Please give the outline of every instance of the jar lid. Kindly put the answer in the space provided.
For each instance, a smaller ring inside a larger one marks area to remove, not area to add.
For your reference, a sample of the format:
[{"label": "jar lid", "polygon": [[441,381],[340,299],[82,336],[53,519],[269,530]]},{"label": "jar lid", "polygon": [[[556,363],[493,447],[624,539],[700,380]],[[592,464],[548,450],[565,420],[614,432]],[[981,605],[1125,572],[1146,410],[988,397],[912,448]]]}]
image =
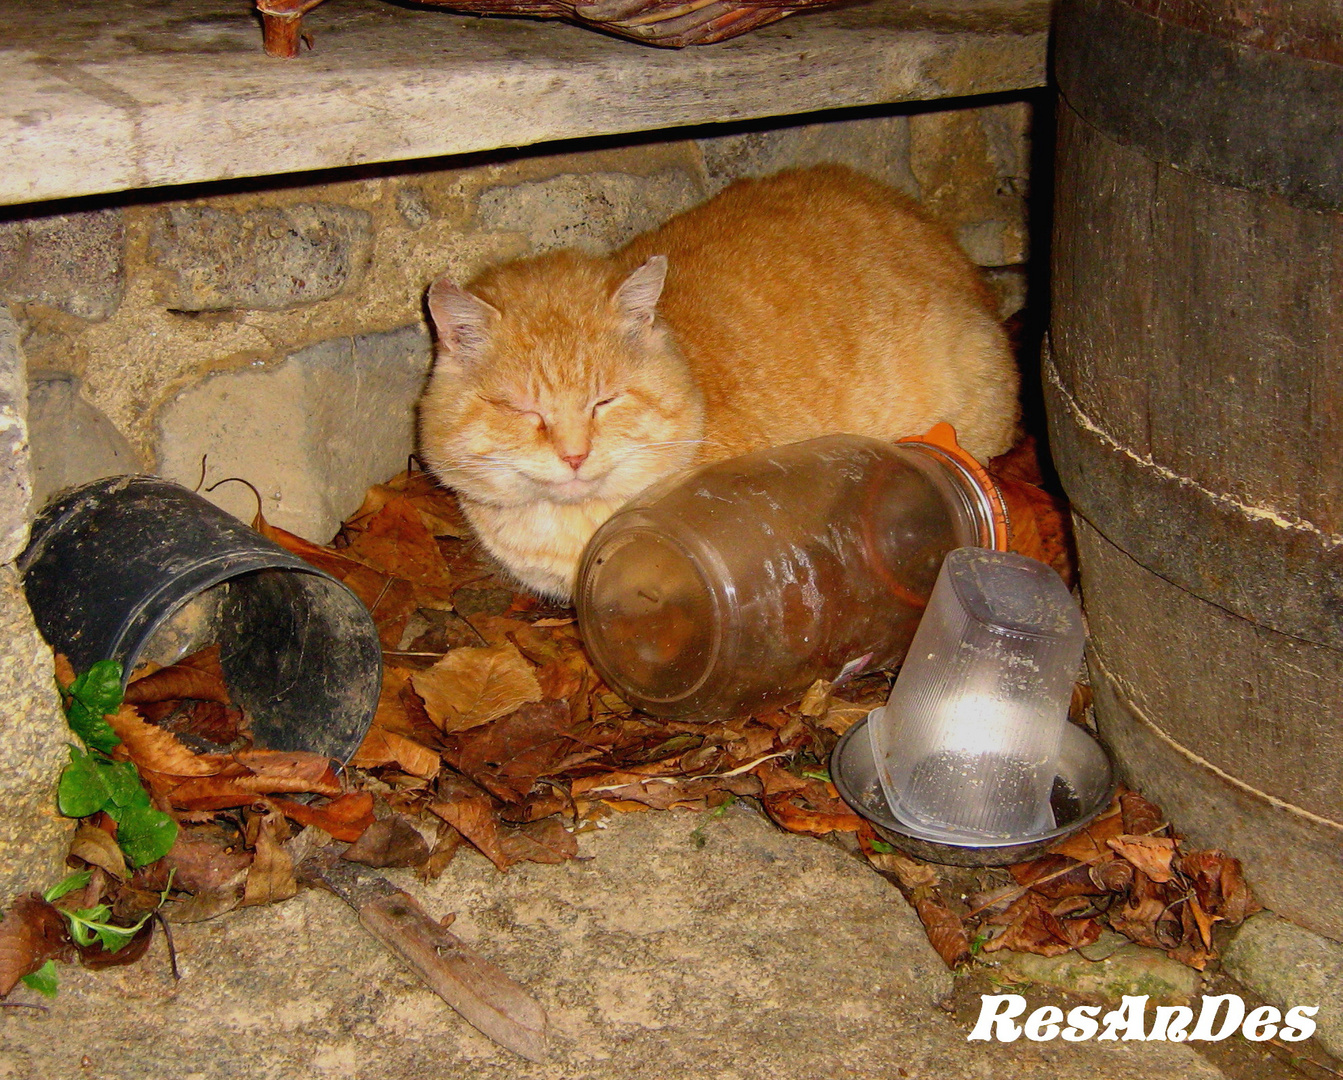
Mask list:
[{"label": "jar lid", "polygon": [[1003,551],[1009,550],[1010,531],[1008,514],[1001,492],[984,466],[959,445],[953,425],[939,421],[923,435],[900,438],[896,443],[914,443],[930,446],[953,461],[981,493],[988,516],[991,535],[982,538],[981,546]]}]

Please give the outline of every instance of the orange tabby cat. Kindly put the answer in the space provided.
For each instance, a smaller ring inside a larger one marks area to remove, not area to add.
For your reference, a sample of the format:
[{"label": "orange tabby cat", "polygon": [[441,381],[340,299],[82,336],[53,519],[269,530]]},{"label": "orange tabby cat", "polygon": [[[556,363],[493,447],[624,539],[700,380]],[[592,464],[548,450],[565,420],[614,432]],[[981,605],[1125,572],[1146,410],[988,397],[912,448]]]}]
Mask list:
[{"label": "orange tabby cat", "polygon": [[432,286],[427,302],[439,339],[435,369],[421,405],[421,443],[427,464],[457,495],[484,546],[520,581],[543,596],[568,600],[584,543],[614,510],[655,480],[692,464],[837,431],[892,438],[921,433],[942,419],[953,424],[964,448],[982,460],[1009,448],[1016,430],[1018,376],[987,291],[961,249],[904,197],[843,167],[825,166],[739,183],[606,258],[562,251],[493,268],[462,289],[445,279]]}]

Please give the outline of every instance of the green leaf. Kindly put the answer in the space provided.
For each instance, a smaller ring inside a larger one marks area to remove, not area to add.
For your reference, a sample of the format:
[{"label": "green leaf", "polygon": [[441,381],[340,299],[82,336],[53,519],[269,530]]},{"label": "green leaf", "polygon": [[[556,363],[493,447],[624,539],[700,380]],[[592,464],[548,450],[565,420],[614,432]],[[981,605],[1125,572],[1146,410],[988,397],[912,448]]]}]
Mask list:
[{"label": "green leaf", "polygon": [[109,952],[116,952],[128,945],[148,917],[147,915],[132,927],[124,928],[105,923],[94,924],[94,929],[101,944]]},{"label": "green leaf", "polygon": [[105,925],[105,921],[112,911],[107,904],[101,904],[91,908],[78,909],[71,911],[62,910],[71,923],[71,935],[77,944],[86,947],[93,944],[98,937],[98,927]]},{"label": "green leaf", "polygon": [[141,782],[134,765],[130,761],[116,762],[101,758],[98,763],[112,806],[124,808],[150,807],[150,799]]},{"label": "green leaf", "polygon": [[107,920],[111,913],[110,907],[104,903],[95,907],[62,912],[70,920],[72,937],[81,948],[91,946],[96,939],[108,952],[116,952],[127,945],[153,913],[147,913],[131,927],[123,927],[110,924]]},{"label": "green leaf", "polygon": [[890,844],[879,839],[873,839],[869,841],[872,850],[880,854],[892,854],[896,849]]},{"label": "green leaf", "polygon": [[115,712],[121,704],[123,693],[121,687],[121,665],[113,660],[102,660],[93,665],[64,690],[72,699],[66,709],[67,722],[71,728],[89,748],[107,752],[121,743],[120,739],[104,718],[106,714]]},{"label": "green leaf", "polygon": [[79,701],[72,701],[66,711],[67,723],[71,729],[89,748],[107,752],[119,745],[121,741],[100,713],[94,713]]},{"label": "green leaf", "polygon": [[36,971],[22,977],[22,982],[45,997],[52,998],[57,997],[58,983],[58,977],[54,961],[49,959],[43,966]]},{"label": "green leaf", "polygon": [[63,815],[76,818],[86,817],[99,811],[111,800],[111,793],[105,781],[103,771],[94,755],[69,746],[71,762],[64,770],[58,784],[58,808]]},{"label": "green leaf", "polygon": [[74,681],[68,691],[73,698],[85,705],[100,716],[115,712],[121,704],[123,697],[121,682],[121,664],[115,660],[105,659],[95,663]]},{"label": "green leaf", "polygon": [[108,812],[118,823],[117,842],[133,866],[139,867],[154,861],[166,854],[173,845],[178,832],[177,823],[167,814],[149,805],[146,796],[145,805],[109,807]]},{"label": "green leaf", "polygon": [[42,897],[49,903],[71,892],[86,886],[91,878],[91,871],[86,869],[73,872],[61,881],[44,892]]}]

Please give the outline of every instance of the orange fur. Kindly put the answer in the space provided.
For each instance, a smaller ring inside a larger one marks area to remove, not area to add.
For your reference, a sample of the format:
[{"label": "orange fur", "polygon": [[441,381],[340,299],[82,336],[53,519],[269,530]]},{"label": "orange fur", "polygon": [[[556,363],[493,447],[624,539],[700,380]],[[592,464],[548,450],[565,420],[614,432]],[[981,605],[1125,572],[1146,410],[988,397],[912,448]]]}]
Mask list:
[{"label": "orange fur", "polygon": [[544,595],[567,600],[583,545],[607,516],[650,483],[685,466],[838,431],[892,438],[921,433],[942,419],[954,425],[963,447],[982,460],[1010,448],[1018,418],[1016,369],[978,273],[950,238],[901,195],[840,166],[824,166],[736,184],[607,258],[561,251],[494,268],[462,290],[444,279],[430,289],[429,306],[439,334],[438,360],[421,406],[421,443],[428,465],[460,495],[463,508],[486,547],[524,584]]}]

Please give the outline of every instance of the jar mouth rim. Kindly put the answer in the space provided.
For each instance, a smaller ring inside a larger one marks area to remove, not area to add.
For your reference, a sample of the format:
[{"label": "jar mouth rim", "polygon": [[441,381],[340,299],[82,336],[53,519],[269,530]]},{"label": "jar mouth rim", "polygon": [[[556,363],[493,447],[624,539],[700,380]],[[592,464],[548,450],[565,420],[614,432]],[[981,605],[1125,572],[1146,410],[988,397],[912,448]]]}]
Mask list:
[{"label": "jar mouth rim", "polygon": [[939,422],[923,435],[905,437],[897,440],[897,444],[910,446],[937,455],[954,468],[973,497],[974,509],[978,512],[979,546],[1002,551],[1009,551],[1010,521],[1006,504],[996,483],[983,465],[959,445],[953,426],[945,422]]}]

